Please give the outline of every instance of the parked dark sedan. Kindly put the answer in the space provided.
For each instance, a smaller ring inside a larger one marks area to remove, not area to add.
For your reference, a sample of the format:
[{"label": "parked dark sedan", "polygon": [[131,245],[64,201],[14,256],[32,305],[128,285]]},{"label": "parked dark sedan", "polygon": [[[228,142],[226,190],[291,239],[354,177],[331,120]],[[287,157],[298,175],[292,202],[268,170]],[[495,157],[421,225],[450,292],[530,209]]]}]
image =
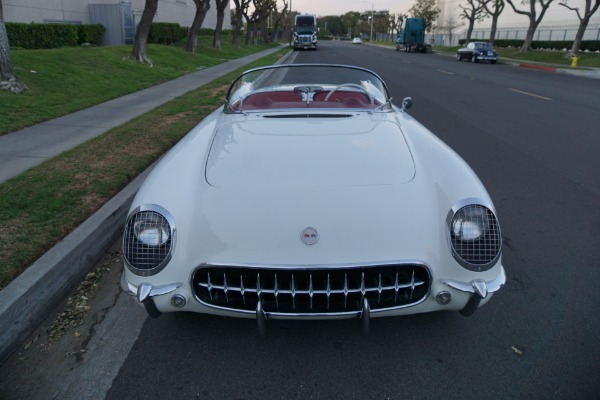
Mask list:
[{"label": "parked dark sedan", "polygon": [[467,46],[463,48],[458,49],[456,57],[457,61],[460,61],[464,59],[467,59],[474,63],[481,61],[487,61],[493,64],[497,62],[498,57],[496,52],[491,44],[486,42],[469,42]]}]

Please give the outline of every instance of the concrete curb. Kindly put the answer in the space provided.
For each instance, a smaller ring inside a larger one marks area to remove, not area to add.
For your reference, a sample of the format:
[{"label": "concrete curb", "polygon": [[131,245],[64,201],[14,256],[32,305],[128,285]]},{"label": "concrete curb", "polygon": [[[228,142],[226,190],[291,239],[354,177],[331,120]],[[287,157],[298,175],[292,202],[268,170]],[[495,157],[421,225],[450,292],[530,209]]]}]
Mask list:
[{"label": "concrete curb", "polygon": [[0,362],[4,362],[35,330],[57,303],[64,299],[71,289],[83,279],[90,269],[113,243],[120,233],[130,204],[139,187],[150,170],[150,168],[139,176],[81,225],[59,243],[47,252],[0,292],[0,327]]},{"label": "concrete curb", "polygon": [[[35,331],[53,309],[84,277],[120,235],[130,205],[138,189],[154,166],[154,164],[137,177],[126,187],[59,243],[47,252],[0,292],[0,364],[4,363]],[[285,63],[294,52],[290,51],[277,62]]]}]

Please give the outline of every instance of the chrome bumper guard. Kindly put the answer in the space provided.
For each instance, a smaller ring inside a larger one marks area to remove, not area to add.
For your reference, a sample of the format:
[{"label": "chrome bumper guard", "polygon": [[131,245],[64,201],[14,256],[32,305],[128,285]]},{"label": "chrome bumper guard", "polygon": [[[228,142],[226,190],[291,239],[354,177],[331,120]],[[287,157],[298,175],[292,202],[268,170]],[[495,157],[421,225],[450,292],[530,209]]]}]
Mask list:
[{"label": "chrome bumper guard", "polygon": [[506,277],[504,268],[501,266],[499,275],[494,279],[488,282],[481,279],[475,279],[468,283],[450,280],[442,280],[442,283],[454,289],[471,294],[471,296],[467,304],[460,312],[465,316],[471,316],[477,309],[482,299],[486,298],[488,293],[493,293],[501,289],[505,285]]}]

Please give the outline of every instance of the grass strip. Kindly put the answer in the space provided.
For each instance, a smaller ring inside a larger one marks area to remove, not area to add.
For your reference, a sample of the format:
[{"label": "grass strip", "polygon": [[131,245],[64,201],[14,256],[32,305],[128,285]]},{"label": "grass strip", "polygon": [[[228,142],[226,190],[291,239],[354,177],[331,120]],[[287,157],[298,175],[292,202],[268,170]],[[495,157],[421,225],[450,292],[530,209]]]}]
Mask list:
[{"label": "grass strip", "polygon": [[[520,48],[496,48],[498,55],[501,59],[500,61],[509,62],[524,62],[539,63],[545,65],[557,67],[570,67],[572,60],[566,57],[567,51],[549,50],[532,50],[525,53],[520,53]],[[585,69],[586,67],[595,68],[600,68],[600,53],[584,52],[578,53],[578,65],[576,69]],[[434,46],[433,51],[437,53],[444,53],[456,55],[457,50],[463,46],[448,47],[440,46]],[[376,41],[374,44],[395,48],[395,43],[388,41]]]},{"label": "grass strip", "polygon": [[221,105],[231,81],[244,70],[254,67],[273,64],[290,49],[284,48],[275,53],[265,57],[211,83],[177,98],[133,120],[52,159],[0,185],[0,289],[2,289],[38,258],[78,226],[176,143],[204,118]]},{"label": "grass strip", "polygon": [[216,65],[273,47],[274,43],[233,48],[226,37],[221,51],[212,48],[212,37],[200,36],[198,52],[193,54],[177,46],[148,45],[147,50],[155,65],[151,68],[145,64],[132,60],[130,56],[131,46],[112,46],[65,48],[45,50],[16,50],[11,52],[16,75],[31,89],[17,95],[4,90],[0,91],[0,135],[16,131],[29,126],[83,109],[143,89],[147,88],[192,72]]}]

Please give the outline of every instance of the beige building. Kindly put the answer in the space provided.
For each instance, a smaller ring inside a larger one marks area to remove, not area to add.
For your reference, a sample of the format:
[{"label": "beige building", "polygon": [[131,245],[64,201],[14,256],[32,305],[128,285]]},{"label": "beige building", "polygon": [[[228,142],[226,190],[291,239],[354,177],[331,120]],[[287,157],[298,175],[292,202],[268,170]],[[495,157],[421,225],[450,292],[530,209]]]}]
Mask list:
[{"label": "beige building", "polygon": [[[81,24],[100,23],[104,25],[107,30],[105,44],[123,44],[132,40],[136,26],[140,19],[145,5],[145,0],[2,0],[5,22],[42,23],[64,23]],[[182,26],[190,27],[194,18],[196,7],[193,0],[159,0],[158,9],[154,18],[154,22],[163,22],[178,23]],[[204,20],[203,27],[213,29],[216,25],[216,5],[211,0],[211,7]],[[230,29],[229,5],[225,12],[224,29]]]}]

